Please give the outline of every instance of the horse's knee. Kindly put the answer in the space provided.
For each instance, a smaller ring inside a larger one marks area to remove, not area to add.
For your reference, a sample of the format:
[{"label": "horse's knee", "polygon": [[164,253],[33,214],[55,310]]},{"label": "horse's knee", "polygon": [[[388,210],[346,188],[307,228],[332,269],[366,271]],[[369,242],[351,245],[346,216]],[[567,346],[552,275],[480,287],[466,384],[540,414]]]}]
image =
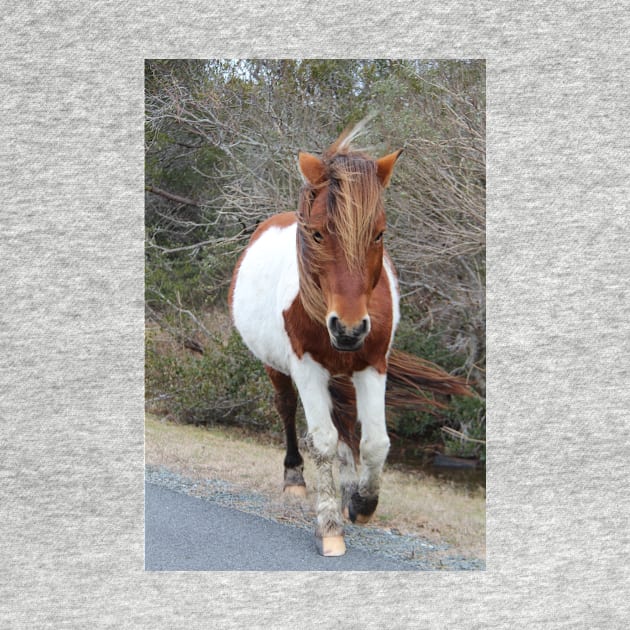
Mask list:
[{"label": "horse's knee", "polygon": [[317,427],[310,431],[308,439],[309,446],[313,456],[316,460],[320,459],[330,461],[334,458],[337,452],[338,437],[338,433],[331,422],[330,426],[325,426]]},{"label": "horse's knee", "polygon": [[370,467],[379,466],[383,464],[387,456],[390,446],[390,439],[386,434],[381,436],[367,437],[361,441],[360,450],[362,464]]}]

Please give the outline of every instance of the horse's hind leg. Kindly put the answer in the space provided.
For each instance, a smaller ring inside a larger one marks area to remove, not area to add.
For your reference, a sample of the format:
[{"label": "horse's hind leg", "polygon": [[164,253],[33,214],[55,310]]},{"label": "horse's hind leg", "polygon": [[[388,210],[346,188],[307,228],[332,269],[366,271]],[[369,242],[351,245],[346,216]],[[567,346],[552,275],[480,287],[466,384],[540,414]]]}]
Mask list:
[{"label": "horse's hind leg", "polygon": [[332,400],[332,414],[333,422],[339,432],[340,438],[337,448],[337,452],[339,460],[339,477],[342,499],[342,512],[345,518],[349,518],[349,507],[352,497],[358,488],[356,462],[359,451],[359,444],[356,432],[357,417],[355,388],[350,379],[337,377],[332,379],[329,384],[329,390]]},{"label": "horse's hind leg", "polygon": [[297,403],[297,397],[290,377],[268,366],[264,366],[275,388],[275,405],[284,423],[286,443],[286,454],[284,462],[284,492],[298,496],[306,496],[305,482],[303,476],[303,459],[298,449],[295,418]]}]

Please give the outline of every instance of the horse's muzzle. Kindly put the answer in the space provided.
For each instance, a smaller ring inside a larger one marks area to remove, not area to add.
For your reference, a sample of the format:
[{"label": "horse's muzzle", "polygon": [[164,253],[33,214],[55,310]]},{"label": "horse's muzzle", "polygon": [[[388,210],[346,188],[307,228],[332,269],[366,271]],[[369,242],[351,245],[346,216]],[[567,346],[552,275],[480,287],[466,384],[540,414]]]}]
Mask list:
[{"label": "horse's muzzle", "polygon": [[327,320],[327,326],[333,347],[337,350],[342,351],[355,351],[360,349],[370,331],[370,321],[369,316],[365,316],[360,323],[354,326],[346,326],[335,313],[331,313]]}]

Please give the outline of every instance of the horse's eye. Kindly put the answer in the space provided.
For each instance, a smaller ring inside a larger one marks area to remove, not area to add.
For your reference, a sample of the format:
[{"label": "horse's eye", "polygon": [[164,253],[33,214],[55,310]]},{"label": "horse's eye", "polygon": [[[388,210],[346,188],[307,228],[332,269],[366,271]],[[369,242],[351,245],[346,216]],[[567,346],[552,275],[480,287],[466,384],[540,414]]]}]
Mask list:
[{"label": "horse's eye", "polygon": [[382,231],[376,236],[375,241],[377,243],[381,242],[383,238],[384,234],[384,231]]},{"label": "horse's eye", "polygon": [[312,235],[313,239],[318,243],[321,243],[323,240],[323,236],[319,231],[315,231]]}]

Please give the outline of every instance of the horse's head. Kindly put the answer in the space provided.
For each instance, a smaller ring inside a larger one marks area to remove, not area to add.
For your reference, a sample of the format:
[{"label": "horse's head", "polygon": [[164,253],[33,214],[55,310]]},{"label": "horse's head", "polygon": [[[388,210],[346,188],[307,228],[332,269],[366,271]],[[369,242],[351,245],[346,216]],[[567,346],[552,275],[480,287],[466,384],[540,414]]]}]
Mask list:
[{"label": "horse's head", "polygon": [[374,161],[365,154],[344,150],[343,135],[322,158],[306,153],[299,153],[299,166],[305,181],[299,206],[298,254],[301,296],[306,310],[313,319],[320,321],[327,327],[333,347],[343,351],[354,351],[360,349],[370,331],[369,303],[372,292],[380,277],[383,261],[383,236],[386,226],[382,197],[382,191],[388,184],[400,150]]}]

